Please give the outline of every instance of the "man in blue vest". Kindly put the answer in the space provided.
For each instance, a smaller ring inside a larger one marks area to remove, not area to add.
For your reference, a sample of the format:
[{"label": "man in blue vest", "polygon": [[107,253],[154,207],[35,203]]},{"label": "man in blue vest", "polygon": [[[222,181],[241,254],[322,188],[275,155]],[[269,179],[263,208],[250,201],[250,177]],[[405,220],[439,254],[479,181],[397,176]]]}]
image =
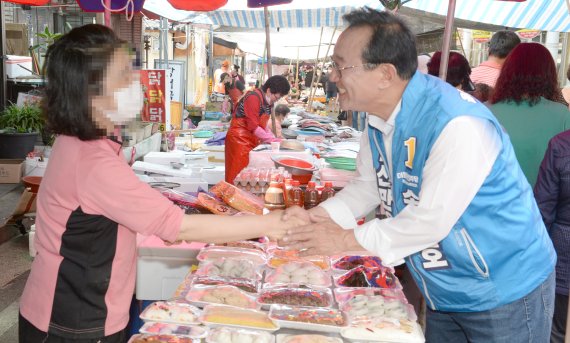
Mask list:
[{"label": "man in blue vest", "polygon": [[[335,196],[308,212],[299,208],[289,209],[285,216],[301,216],[313,223],[290,231],[281,243],[291,248],[301,249],[305,255],[328,254],[365,249],[379,256],[388,264],[406,263],[425,299],[428,308],[426,337],[429,342],[548,342],[550,333],[554,294],[554,267],[556,255],[543,223],[530,187],[517,161],[509,138],[486,107],[467,94],[434,77],[417,72],[417,55],[414,35],[399,18],[387,12],[380,12],[365,8],[344,16],[349,24],[334,46],[332,80],[338,84],[340,108],[369,112],[368,124],[363,134],[357,165],[359,176]],[[388,218],[372,220],[358,227],[354,219],[365,215],[380,205]]]}]

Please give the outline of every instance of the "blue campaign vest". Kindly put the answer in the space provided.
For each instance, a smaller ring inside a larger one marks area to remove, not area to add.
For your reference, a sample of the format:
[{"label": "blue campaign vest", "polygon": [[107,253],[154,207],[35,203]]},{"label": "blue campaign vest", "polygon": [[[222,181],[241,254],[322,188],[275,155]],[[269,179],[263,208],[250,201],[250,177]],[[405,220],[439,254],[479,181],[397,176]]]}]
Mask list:
[{"label": "blue campaign vest", "polygon": [[449,121],[460,115],[468,115],[488,119],[495,127],[501,138],[503,146],[491,171],[471,203],[445,238],[436,245],[407,257],[406,262],[426,300],[427,305],[434,310],[458,312],[472,312],[489,310],[514,301],[529,293],[543,282],[553,272],[556,259],[556,254],[543,222],[531,189],[516,159],[512,145],[508,136],[488,109],[469,95],[459,91],[437,78],[416,73],[410,81],[403,95],[401,110],[396,118],[392,147],[392,171],[388,169],[381,156],[386,155],[381,132],[369,125],[370,144],[376,170],[380,197],[383,203],[392,203],[392,208],[388,208],[388,213],[395,217],[408,204],[416,204],[421,189],[423,168],[435,141]]}]

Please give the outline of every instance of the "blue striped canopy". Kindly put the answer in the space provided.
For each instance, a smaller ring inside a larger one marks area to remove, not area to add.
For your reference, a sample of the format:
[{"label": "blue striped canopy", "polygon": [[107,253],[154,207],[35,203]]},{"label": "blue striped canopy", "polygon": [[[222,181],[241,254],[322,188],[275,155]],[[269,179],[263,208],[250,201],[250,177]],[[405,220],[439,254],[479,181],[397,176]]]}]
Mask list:
[{"label": "blue striped canopy", "polygon": [[[278,10],[270,9],[270,27],[293,28],[319,28],[323,26],[343,26],[342,16],[355,8],[351,6],[340,6],[342,7],[328,8],[302,9]],[[215,25],[256,29],[264,28],[265,23],[263,10],[255,10],[251,9],[245,10],[226,10],[223,9],[210,12],[209,16]]]},{"label": "blue striped canopy", "polygon": [[[528,0],[524,2],[517,2],[490,0],[457,0],[455,17],[460,19],[506,27],[533,29],[547,31],[570,32],[570,19],[569,10],[566,4],[566,0]],[[355,8],[363,6],[369,6],[380,10],[384,9],[378,0],[295,0],[290,4],[270,7],[270,27],[295,28],[315,28],[323,26],[343,26],[342,16]],[[174,10],[165,0],[146,0],[144,8],[175,21],[182,22],[207,23],[216,25],[254,29],[264,28],[264,15],[262,9],[247,9],[246,0],[229,0],[227,5],[215,11],[203,13]],[[405,7],[417,10],[446,16],[449,0],[413,0],[406,3]]]},{"label": "blue striped canopy", "polygon": [[[516,2],[489,0],[456,0],[456,8],[455,17],[461,19],[478,22],[513,28],[529,29],[533,29],[545,31],[566,32],[570,32],[570,20],[569,9],[566,4],[566,0],[529,0],[520,3]],[[405,4],[405,7],[446,16],[449,0],[413,0]]]}]

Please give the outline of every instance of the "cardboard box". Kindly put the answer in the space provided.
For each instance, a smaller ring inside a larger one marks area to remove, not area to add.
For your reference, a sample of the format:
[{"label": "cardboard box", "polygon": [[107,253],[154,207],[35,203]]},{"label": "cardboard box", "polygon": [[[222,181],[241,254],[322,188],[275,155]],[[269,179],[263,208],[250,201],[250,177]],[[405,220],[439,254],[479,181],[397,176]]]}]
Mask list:
[{"label": "cardboard box", "polygon": [[21,179],[23,173],[23,169],[24,159],[0,159],[0,183],[4,184],[7,183],[19,183]]}]

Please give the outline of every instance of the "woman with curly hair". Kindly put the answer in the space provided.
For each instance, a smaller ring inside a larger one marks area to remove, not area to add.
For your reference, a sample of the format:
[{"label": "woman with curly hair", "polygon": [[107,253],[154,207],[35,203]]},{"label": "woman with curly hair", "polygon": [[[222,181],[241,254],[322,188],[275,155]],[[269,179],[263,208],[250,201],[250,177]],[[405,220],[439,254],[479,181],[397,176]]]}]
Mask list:
[{"label": "woman with curly hair", "polygon": [[510,136],[517,158],[526,177],[530,184],[534,185],[537,179],[538,170],[550,139],[557,134],[570,128],[570,112],[567,107],[556,101],[562,97],[557,81],[557,73],[555,63],[549,51],[542,45],[538,43],[521,43],[514,48],[508,56],[503,66],[493,94],[490,100],[492,111]]}]

